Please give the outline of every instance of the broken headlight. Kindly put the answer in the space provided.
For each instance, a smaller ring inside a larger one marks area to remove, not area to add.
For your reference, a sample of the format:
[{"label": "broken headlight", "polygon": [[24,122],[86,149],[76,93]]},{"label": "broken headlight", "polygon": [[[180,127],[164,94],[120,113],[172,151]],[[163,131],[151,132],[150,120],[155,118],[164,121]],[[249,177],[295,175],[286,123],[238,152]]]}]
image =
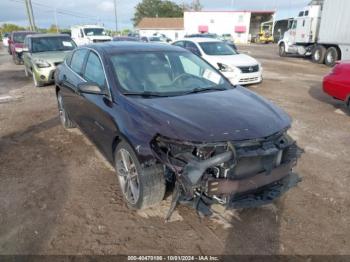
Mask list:
[{"label": "broken headlight", "polygon": [[227,151],[227,143],[200,143],[184,141],[172,139],[158,135],[151,141],[151,146],[157,157],[160,161],[169,167],[176,172],[181,170],[190,160],[202,161],[210,158],[216,154],[221,153]]}]

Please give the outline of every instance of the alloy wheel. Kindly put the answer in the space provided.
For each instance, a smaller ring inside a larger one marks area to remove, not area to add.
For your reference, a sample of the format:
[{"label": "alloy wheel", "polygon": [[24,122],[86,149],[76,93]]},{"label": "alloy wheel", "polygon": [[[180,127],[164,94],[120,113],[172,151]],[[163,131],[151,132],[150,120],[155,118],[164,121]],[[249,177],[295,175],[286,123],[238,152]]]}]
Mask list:
[{"label": "alloy wheel", "polygon": [[130,204],[135,205],[139,199],[140,193],[140,187],[139,178],[135,163],[132,158],[129,152],[126,149],[122,148],[117,152],[116,159],[116,168],[117,174],[122,191],[123,195]]},{"label": "alloy wheel", "polygon": [[62,96],[60,95],[58,95],[58,102],[59,114],[60,120],[63,126],[64,124],[65,126],[66,121],[66,117],[65,110],[63,104]]}]

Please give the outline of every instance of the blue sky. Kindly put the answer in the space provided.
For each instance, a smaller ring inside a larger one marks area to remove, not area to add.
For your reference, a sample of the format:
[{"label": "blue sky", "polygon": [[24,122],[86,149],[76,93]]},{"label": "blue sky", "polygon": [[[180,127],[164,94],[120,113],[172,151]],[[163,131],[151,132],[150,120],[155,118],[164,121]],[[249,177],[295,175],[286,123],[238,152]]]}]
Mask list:
[{"label": "blue sky", "polygon": [[[103,23],[106,27],[111,29],[115,27],[114,16],[114,9],[113,0],[62,0],[56,1],[46,0],[32,0],[36,23],[38,27],[48,27],[55,22],[55,7],[58,12],[57,15],[58,26],[62,28],[69,28],[72,24],[95,23]],[[277,10],[277,18],[285,18],[295,16],[300,8],[302,8],[310,2],[310,0],[200,0],[205,10]],[[24,0],[0,0],[0,23],[10,22],[26,26],[28,25],[24,4]],[[140,0],[117,0],[118,12],[118,28],[132,28],[132,24],[131,19],[134,13],[135,7]],[[179,4],[184,3],[191,3],[191,0],[174,0]]]}]

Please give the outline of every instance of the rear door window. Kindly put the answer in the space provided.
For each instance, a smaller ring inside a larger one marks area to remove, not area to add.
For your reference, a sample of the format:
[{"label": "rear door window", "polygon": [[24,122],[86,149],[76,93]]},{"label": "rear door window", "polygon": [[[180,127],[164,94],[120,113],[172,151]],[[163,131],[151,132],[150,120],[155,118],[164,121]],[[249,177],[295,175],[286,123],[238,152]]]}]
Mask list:
[{"label": "rear door window", "polygon": [[88,50],[86,49],[80,49],[76,51],[75,51],[72,57],[70,64],[71,69],[75,72],[81,75],[82,73],[84,61],[86,56],[88,52]]}]

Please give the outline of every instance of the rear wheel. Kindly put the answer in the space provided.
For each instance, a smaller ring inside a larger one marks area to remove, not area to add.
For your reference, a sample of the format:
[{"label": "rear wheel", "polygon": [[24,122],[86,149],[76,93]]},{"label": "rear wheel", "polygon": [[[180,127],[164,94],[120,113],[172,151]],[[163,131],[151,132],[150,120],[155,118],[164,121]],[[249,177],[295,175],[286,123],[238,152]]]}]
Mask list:
[{"label": "rear wheel", "polygon": [[320,64],[323,64],[325,60],[326,49],[325,47],[321,45],[318,45],[313,49],[312,54],[312,62]]},{"label": "rear wheel", "polygon": [[114,157],[115,159],[115,167],[121,190],[128,206],[133,209],[143,209],[153,205],[157,204],[163,200],[165,194],[166,184],[165,186],[164,170],[161,165],[153,165],[149,167],[142,167],[132,147],[126,141],[121,141],[116,148]]},{"label": "rear wheel", "polygon": [[331,47],[327,49],[325,56],[325,64],[330,67],[333,67],[335,64],[338,59],[339,61],[339,53],[336,47]]},{"label": "rear wheel", "polygon": [[60,121],[63,127],[67,129],[74,128],[75,126],[75,125],[70,119],[65,109],[63,99],[60,93],[61,92],[58,92],[57,97],[58,106],[59,112]]},{"label": "rear wheel", "polygon": [[279,46],[279,53],[280,57],[285,57],[286,55],[286,51],[284,42],[283,44],[282,42]]}]

